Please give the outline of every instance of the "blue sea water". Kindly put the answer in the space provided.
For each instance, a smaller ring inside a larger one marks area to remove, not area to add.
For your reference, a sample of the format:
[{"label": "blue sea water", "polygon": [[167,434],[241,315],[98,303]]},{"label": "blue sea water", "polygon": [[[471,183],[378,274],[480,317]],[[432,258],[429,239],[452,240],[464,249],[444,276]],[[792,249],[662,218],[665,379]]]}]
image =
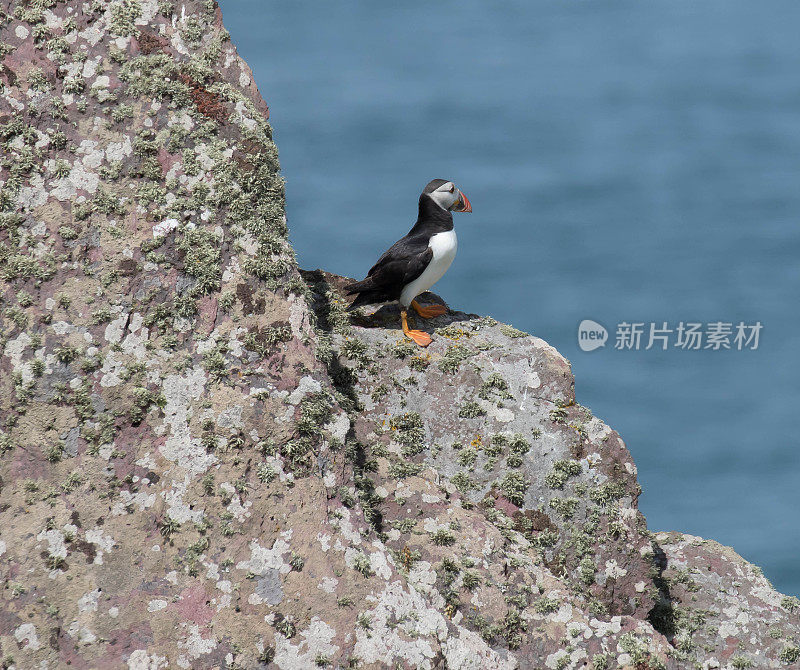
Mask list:
[{"label": "blue sea water", "polygon": [[[277,3],[258,0],[221,0],[225,22],[267,100],[286,178],[291,235],[301,266],[361,277],[385,248],[406,232],[415,218],[418,193],[431,177],[453,179],[471,199],[475,213],[455,216],[460,244],[457,262],[434,289],[457,309],[491,315],[544,338],[572,361],[578,400],[620,432],[635,458],[644,492],[639,503],[652,530],[679,530],[720,541],[760,566],[781,592],[800,595],[800,442],[797,425],[800,390],[800,4],[793,0],[758,3],[742,0],[528,0],[373,3],[364,1]],[[763,323],[758,350],[616,350],[615,329],[621,321],[677,325],[678,321]],[[576,330],[582,319],[595,319],[610,330],[607,346],[589,353],[578,349]]]}]

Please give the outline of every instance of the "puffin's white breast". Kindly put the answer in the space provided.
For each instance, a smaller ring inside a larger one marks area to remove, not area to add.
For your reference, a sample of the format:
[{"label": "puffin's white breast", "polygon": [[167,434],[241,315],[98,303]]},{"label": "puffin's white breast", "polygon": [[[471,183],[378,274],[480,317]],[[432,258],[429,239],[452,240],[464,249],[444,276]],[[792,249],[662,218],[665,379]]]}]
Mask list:
[{"label": "puffin's white breast", "polygon": [[408,307],[414,298],[434,285],[446,272],[455,257],[457,249],[457,237],[454,230],[434,234],[430,239],[429,246],[433,253],[433,258],[420,276],[403,289],[400,299],[401,304]]}]

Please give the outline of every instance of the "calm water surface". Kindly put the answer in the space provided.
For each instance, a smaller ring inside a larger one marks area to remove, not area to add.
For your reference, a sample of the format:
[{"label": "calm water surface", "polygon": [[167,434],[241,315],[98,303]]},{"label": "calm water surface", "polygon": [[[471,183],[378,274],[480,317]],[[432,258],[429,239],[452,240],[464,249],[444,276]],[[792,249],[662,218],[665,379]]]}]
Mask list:
[{"label": "calm water surface", "polygon": [[[640,502],[651,530],[682,530],[727,544],[761,567],[780,591],[800,595],[800,443],[797,426],[800,384],[800,3],[790,0],[757,3],[734,0],[605,1],[405,2],[400,6],[364,2],[304,3],[221,0],[225,21],[267,101],[287,181],[290,230],[301,265],[361,277],[380,253],[411,226],[420,188],[432,177],[452,178],[471,199],[475,213],[455,219],[461,245],[456,263],[435,288],[456,308],[493,316],[544,338],[572,360],[579,400],[621,433],[636,460],[644,493]],[[764,323],[758,351],[615,351],[613,332],[619,322],[712,321]],[[586,354],[577,347],[577,323],[592,317],[613,331],[607,347]]]}]

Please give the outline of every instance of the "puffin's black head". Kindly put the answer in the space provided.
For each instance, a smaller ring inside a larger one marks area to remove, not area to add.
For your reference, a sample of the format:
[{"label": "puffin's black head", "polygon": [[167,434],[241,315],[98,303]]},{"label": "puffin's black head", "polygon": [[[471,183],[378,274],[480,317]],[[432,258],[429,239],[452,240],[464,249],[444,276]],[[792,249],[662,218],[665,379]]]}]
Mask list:
[{"label": "puffin's black head", "polygon": [[458,212],[472,212],[471,204],[467,197],[455,186],[453,182],[441,179],[434,179],[428,183],[423,191],[422,196],[428,196],[441,208],[449,211]]}]

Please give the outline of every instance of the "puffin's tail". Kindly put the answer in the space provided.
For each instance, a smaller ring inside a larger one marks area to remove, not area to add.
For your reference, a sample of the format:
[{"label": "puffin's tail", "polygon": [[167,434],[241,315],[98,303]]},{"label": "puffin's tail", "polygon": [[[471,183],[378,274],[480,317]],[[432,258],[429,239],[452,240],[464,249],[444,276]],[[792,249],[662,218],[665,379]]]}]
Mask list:
[{"label": "puffin's tail", "polygon": [[368,291],[374,289],[373,278],[369,276],[360,281],[355,281],[345,285],[344,289],[348,295]]},{"label": "puffin's tail", "polygon": [[367,276],[364,280],[353,282],[344,286],[347,295],[358,294],[353,302],[346,310],[351,311],[362,305],[374,304],[386,301],[390,299],[380,287],[376,287],[373,277]]},{"label": "puffin's tail", "polygon": [[352,311],[357,308],[363,305],[371,304],[375,302],[379,302],[381,300],[376,300],[374,295],[370,292],[364,292],[358,294],[354,301],[347,307],[346,311]]}]

